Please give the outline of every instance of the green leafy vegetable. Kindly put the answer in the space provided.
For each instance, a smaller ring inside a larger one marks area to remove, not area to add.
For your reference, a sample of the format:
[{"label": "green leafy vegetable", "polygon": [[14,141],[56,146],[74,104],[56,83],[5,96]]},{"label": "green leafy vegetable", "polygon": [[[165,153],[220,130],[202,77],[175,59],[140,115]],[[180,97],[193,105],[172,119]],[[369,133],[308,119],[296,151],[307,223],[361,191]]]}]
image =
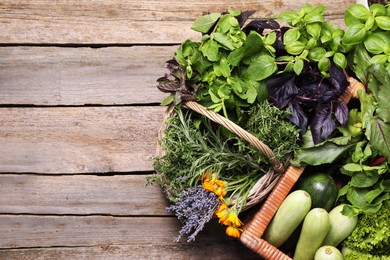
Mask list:
[{"label": "green leafy vegetable", "polygon": [[345,259],[389,259],[390,255],[390,205],[384,205],[380,210],[373,214],[369,215],[363,215],[359,217],[357,225],[353,232],[346,239],[343,243],[343,246],[348,248],[344,255]]}]

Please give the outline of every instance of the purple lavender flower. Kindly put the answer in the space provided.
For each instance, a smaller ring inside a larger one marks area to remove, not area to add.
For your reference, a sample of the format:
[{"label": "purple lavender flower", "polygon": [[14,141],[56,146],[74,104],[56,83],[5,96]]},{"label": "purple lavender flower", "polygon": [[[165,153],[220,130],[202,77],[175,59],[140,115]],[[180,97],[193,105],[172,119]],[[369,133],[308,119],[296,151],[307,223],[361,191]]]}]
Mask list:
[{"label": "purple lavender flower", "polygon": [[179,232],[179,236],[175,237],[174,240],[175,242],[179,242],[183,235],[188,235],[187,243],[188,242],[194,241],[197,234],[202,230],[206,223],[212,219],[214,213],[219,206],[220,202],[217,196],[213,193],[206,190],[200,185],[195,187],[191,187],[181,191],[180,196],[176,199],[174,204],[166,208],[167,212],[174,212],[175,214],[182,223],[182,227]]}]

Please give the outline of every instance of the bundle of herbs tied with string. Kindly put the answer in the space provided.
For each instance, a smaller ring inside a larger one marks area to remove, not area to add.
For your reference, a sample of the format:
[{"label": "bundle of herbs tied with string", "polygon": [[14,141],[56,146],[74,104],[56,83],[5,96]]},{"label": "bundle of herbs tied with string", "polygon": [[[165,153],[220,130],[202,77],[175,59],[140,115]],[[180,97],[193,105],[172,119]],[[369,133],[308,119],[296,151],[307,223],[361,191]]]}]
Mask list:
[{"label": "bundle of herbs tied with string", "polygon": [[[318,144],[329,138],[337,127],[345,125],[348,120],[348,106],[339,99],[349,84],[344,70],[348,63],[341,40],[344,31],[323,19],[324,7],[303,6],[300,13],[292,12],[281,14],[279,18],[287,22],[290,27],[284,27],[274,20],[253,20],[247,24],[247,19],[253,12],[242,12],[232,9],[225,13],[213,13],[202,16],[194,22],[192,29],[202,34],[200,42],[185,40],[179,47],[173,59],[167,62],[168,74],[158,79],[158,89],[170,95],[161,103],[170,107],[168,118],[165,122],[159,142],[163,152],[153,160],[156,173],[148,179],[150,183],[158,183],[163,187],[170,204],[167,210],[173,212],[183,224],[176,241],[187,235],[188,242],[192,240],[215,215],[221,224],[226,225],[227,236],[240,237],[243,224],[239,216],[241,212],[265,199],[285,169],[291,163],[303,143],[302,136],[310,133],[311,144]],[[260,141],[272,151],[271,156],[267,156],[230,129],[231,124]],[[229,123],[218,123],[220,118]]]}]

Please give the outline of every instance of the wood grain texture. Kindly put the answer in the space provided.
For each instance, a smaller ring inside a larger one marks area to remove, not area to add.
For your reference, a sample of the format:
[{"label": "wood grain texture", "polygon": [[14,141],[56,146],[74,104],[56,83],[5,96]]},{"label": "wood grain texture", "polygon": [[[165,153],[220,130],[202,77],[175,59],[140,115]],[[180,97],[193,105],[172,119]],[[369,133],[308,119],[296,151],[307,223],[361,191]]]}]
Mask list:
[{"label": "wood grain texture", "polygon": [[255,259],[260,260],[259,256],[253,253],[237,241],[232,240],[213,244],[207,243],[197,242],[189,244],[182,243],[178,244],[143,244],[121,245],[105,245],[90,247],[61,247],[51,248],[29,249],[16,249],[0,250],[0,259],[37,260],[73,260],[84,259],[107,260],[144,259],[149,260],[158,259],[181,260],[201,260],[205,259],[220,260],[248,260]]},{"label": "wood grain texture", "polygon": [[81,215],[98,214],[120,216],[136,216],[142,215],[155,216],[172,215],[164,210],[168,205],[161,188],[157,185],[145,187],[146,183],[146,175],[119,175],[111,176],[73,175],[47,176],[22,174],[20,175],[6,174],[8,175],[0,175],[0,214],[28,214]]},{"label": "wood grain texture", "polygon": [[197,39],[201,36],[190,28],[196,18],[207,12],[220,12],[225,11],[230,7],[242,10],[255,10],[254,18],[274,18],[283,11],[297,10],[302,6],[308,3],[316,5],[323,4],[327,9],[327,14],[336,24],[343,24],[341,14],[355,0],[319,0],[315,1],[271,0],[260,1],[256,0],[236,1],[222,0],[209,2],[205,0],[197,1],[188,0],[167,2],[163,1],[154,1],[114,0],[106,1],[102,0],[88,1],[66,0],[53,1],[47,0],[24,1],[4,0],[0,4],[0,25],[2,29],[0,36],[0,43],[50,44],[54,43],[63,44],[105,44],[128,43],[146,44],[179,43],[188,38]]},{"label": "wood grain texture", "polygon": [[[178,235],[181,226],[179,221],[174,217],[123,217],[101,216],[35,216],[29,215],[25,216],[11,215],[0,215],[0,231],[2,235],[0,242],[0,248],[10,248],[57,247],[89,246],[106,245],[140,245],[147,244],[166,245],[170,246],[174,245],[173,238]],[[202,232],[198,235],[194,245],[195,247],[197,242],[211,244],[215,243],[220,246],[223,243],[231,243],[234,239],[226,235],[224,231],[225,227],[217,223],[217,219],[213,219],[207,224]],[[182,240],[186,244],[185,239]]]},{"label": "wood grain texture", "polygon": [[14,104],[51,105],[118,104],[137,104],[160,103],[166,95],[158,90],[156,80],[167,72],[165,62],[174,56],[177,46],[167,46],[163,47],[151,46],[132,46],[134,47],[88,48],[29,47],[0,47],[0,104]]},{"label": "wood grain texture", "polygon": [[138,106],[136,107],[60,107],[22,108],[0,108],[0,172],[74,173],[132,172],[153,170],[151,159],[155,156],[157,135],[158,130],[161,125],[164,107],[156,106]]}]

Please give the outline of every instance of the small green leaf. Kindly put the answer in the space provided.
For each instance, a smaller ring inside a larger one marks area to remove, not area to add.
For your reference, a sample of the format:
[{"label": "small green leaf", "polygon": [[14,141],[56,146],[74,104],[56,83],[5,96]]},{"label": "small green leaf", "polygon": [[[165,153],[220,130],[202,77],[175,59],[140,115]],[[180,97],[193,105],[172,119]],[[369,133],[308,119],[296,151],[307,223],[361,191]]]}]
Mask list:
[{"label": "small green leaf", "polygon": [[370,15],[370,11],[364,6],[360,4],[352,4],[348,9],[348,10],[351,14],[351,15],[355,17],[355,18],[362,19],[366,20],[369,15]]},{"label": "small green leaf", "polygon": [[268,55],[263,55],[261,56],[260,56],[254,61],[250,64],[246,72],[245,77],[246,78],[252,80],[259,81],[264,79],[270,76],[276,71],[277,71],[277,66],[275,62],[274,58]]},{"label": "small green leaf", "polygon": [[303,69],[304,65],[304,64],[303,60],[299,59],[297,59],[294,64],[294,68],[293,66],[294,72],[297,74],[295,75],[299,75]]},{"label": "small green leaf", "polygon": [[369,62],[370,65],[381,64],[383,65],[387,63],[388,61],[389,56],[384,54],[381,54],[373,56]]},{"label": "small green leaf", "polygon": [[373,16],[369,16],[366,22],[365,23],[365,29],[368,31],[369,30],[374,26],[375,22],[375,18]]},{"label": "small green leaf", "polygon": [[219,62],[218,63],[214,63],[213,67],[214,71],[217,76],[222,76],[226,78],[230,76],[231,74],[231,70],[228,62],[226,58],[221,58]]},{"label": "small green leaf", "polygon": [[371,4],[369,7],[370,10],[373,15],[378,16],[383,16],[387,14],[387,12],[385,6],[381,4]]},{"label": "small green leaf", "polygon": [[363,207],[368,204],[367,203],[364,196],[369,190],[366,188],[360,188],[350,187],[347,192],[347,198],[352,204],[353,205],[359,207]]},{"label": "small green leaf", "polygon": [[345,44],[357,44],[361,42],[365,39],[367,32],[365,29],[365,25],[360,23],[356,24],[354,24],[350,26],[348,26],[342,39],[342,42]]},{"label": "small green leaf", "polygon": [[255,101],[257,97],[257,91],[253,86],[249,86],[246,94],[247,96],[247,101],[249,104],[253,104]]},{"label": "small green leaf", "polygon": [[275,43],[276,39],[276,33],[274,32],[269,33],[265,38],[264,43],[264,44],[271,45]]},{"label": "small green leaf", "polygon": [[383,189],[379,188],[375,188],[377,189],[374,189],[370,191],[365,194],[365,199],[367,203],[372,203],[372,201],[380,195],[383,191]]},{"label": "small green leaf", "polygon": [[349,163],[345,164],[342,168],[344,170],[348,172],[361,172],[362,170],[362,168],[360,164],[354,163]]},{"label": "small green leaf", "polygon": [[229,49],[230,50],[234,50],[235,48],[228,36],[225,34],[220,33],[218,32],[214,32],[212,35],[214,39],[218,42],[223,46]]},{"label": "small green leaf", "polygon": [[384,30],[388,30],[386,31],[390,30],[390,17],[384,16],[377,16],[376,18],[375,16],[375,21],[379,28],[383,29]]},{"label": "small green leaf", "polygon": [[292,55],[297,55],[301,54],[304,49],[305,49],[305,45],[302,42],[298,41],[293,41],[295,42],[291,42],[285,45],[285,48],[288,53]]},{"label": "small green leaf", "polygon": [[170,104],[174,101],[174,95],[170,95],[164,99],[161,103],[161,106],[166,106]]},{"label": "small green leaf", "polygon": [[322,28],[320,23],[311,23],[306,25],[306,30],[308,34],[312,36],[315,40],[318,40],[320,37]]},{"label": "small green leaf", "polygon": [[299,19],[299,17],[298,13],[294,11],[289,11],[291,12],[285,12],[280,14],[278,17],[279,20],[283,20],[290,24],[290,26],[295,19]]},{"label": "small green leaf", "polygon": [[217,61],[219,58],[219,44],[213,40],[211,39],[204,42],[200,49],[204,56],[210,61]]},{"label": "small green leaf", "polygon": [[334,54],[333,59],[334,63],[339,67],[343,69],[345,69],[347,65],[347,60],[345,56],[345,55],[339,52],[338,52]]},{"label": "small green leaf", "polygon": [[211,89],[209,89],[209,92],[208,90],[211,99],[213,103],[216,103],[214,104],[221,102],[221,99],[211,91]]},{"label": "small green leaf", "polygon": [[219,13],[212,13],[200,17],[195,21],[191,28],[196,31],[203,33],[207,33],[215,24],[220,17],[222,15]]},{"label": "small green leaf", "polygon": [[324,57],[320,59],[318,63],[318,67],[321,72],[327,72],[329,69],[331,65],[331,63],[329,59],[330,58]]},{"label": "small green leaf", "polygon": [[311,12],[306,15],[305,15],[303,19],[306,23],[306,24],[310,24],[318,22],[323,22],[324,20],[324,19],[321,13]]},{"label": "small green leaf", "polygon": [[377,34],[370,34],[364,41],[364,45],[365,47],[370,53],[375,54],[379,54],[383,53],[385,44],[381,37],[376,35]]},{"label": "small green leaf", "polygon": [[344,13],[344,21],[347,26],[349,26],[353,24],[360,23],[362,23],[361,19],[359,19],[353,16],[349,10],[347,9]]},{"label": "small green leaf", "polygon": [[291,43],[298,41],[298,40],[300,37],[300,33],[298,29],[290,29],[286,31],[283,36],[283,41],[285,45]]},{"label": "small green leaf", "polygon": [[312,60],[317,62],[325,56],[326,50],[322,47],[317,47],[310,50],[309,54],[309,58]]}]

